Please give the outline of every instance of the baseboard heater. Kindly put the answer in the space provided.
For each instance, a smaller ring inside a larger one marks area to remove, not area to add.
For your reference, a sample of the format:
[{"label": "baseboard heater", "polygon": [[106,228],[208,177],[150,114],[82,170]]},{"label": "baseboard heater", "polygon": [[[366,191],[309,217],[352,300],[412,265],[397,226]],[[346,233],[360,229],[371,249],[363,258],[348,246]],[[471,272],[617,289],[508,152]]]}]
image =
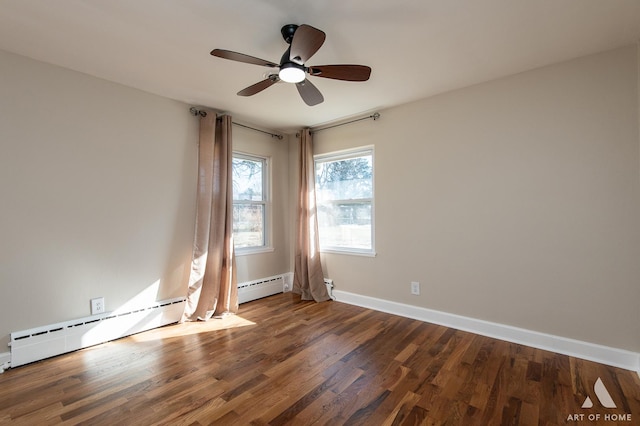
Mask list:
[{"label": "baseboard heater", "polygon": [[278,275],[252,281],[240,283],[238,285],[238,302],[243,303],[272,295],[274,294],[281,293],[286,289],[286,279],[285,275]]},{"label": "baseboard heater", "polygon": [[11,339],[9,344],[11,349],[11,368],[47,358],[84,348],[177,322],[181,319],[184,310],[186,298],[182,297],[157,302],[145,307],[119,312],[106,313],[78,319],[11,333]]},{"label": "baseboard heater", "polygon": [[[283,274],[246,282],[238,284],[238,298],[240,304],[272,295],[292,290],[293,272]],[[333,280],[325,278],[324,281],[329,295],[331,299],[336,300],[332,293],[334,286]]]},{"label": "baseboard heater", "polygon": [[[177,322],[181,319],[185,307],[186,297],[158,301],[145,307],[96,315],[10,333],[10,367],[15,367],[102,343]],[[238,284],[238,292],[239,304],[283,292],[290,279],[284,274]]]}]

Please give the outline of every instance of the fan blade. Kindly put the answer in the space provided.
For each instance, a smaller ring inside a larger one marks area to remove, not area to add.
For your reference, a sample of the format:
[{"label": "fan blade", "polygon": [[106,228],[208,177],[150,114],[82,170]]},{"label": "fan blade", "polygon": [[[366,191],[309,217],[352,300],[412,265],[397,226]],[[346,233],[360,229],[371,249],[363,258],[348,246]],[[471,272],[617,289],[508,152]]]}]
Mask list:
[{"label": "fan blade", "polygon": [[238,92],[237,95],[242,96],[251,96],[260,92],[274,84],[278,81],[276,78],[268,78],[263,80],[244,89]]},{"label": "fan blade", "polygon": [[321,66],[315,66],[309,67],[309,71],[310,75],[314,76],[347,81],[366,81],[369,79],[371,72],[371,67],[360,65],[323,65]]},{"label": "fan blade", "polygon": [[305,103],[310,106],[313,106],[323,102],[324,100],[323,96],[317,88],[308,80],[301,81],[303,82],[296,83],[296,86],[300,95]]},{"label": "fan blade", "polygon": [[309,25],[300,25],[296,30],[290,48],[290,60],[301,65],[305,63],[309,58],[315,54],[325,41],[326,35],[324,32]]},{"label": "fan blade", "polygon": [[211,55],[225,59],[246,63],[270,67],[278,67],[279,65],[272,62],[251,56],[240,53],[227,50],[217,49],[211,50]]}]

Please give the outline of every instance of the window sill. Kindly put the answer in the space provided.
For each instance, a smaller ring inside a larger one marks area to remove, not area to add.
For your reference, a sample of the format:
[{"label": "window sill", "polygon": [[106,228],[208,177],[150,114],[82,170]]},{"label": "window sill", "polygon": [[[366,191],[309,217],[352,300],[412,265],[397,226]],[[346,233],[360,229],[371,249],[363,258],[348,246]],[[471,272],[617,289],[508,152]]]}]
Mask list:
[{"label": "window sill", "polygon": [[276,250],[272,247],[258,247],[254,248],[249,248],[235,249],[235,255],[237,256],[241,256],[258,254],[274,252]]},{"label": "window sill", "polygon": [[321,249],[320,252],[322,254],[341,254],[358,256],[369,257],[376,257],[377,253],[374,251],[361,251],[355,250],[339,249],[335,249]]}]

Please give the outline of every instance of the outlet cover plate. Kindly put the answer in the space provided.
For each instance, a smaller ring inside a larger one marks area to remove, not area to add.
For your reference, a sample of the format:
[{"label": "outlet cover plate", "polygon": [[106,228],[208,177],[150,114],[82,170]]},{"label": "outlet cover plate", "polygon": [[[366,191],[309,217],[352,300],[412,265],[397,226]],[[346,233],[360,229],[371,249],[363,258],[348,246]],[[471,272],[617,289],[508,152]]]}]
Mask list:
[{"label": "outlet cover plate", "polygon": [[105,311],[105,306],[104,297],[101,297],[97,298],[91,299],[91,315],[95,315],[97,314],[104,313]]},{"label": "outlet cover plate", "polygon": [[415,295],[419,295],[420,293],[420,283],[418,282],[411,282],[411,294]]}]

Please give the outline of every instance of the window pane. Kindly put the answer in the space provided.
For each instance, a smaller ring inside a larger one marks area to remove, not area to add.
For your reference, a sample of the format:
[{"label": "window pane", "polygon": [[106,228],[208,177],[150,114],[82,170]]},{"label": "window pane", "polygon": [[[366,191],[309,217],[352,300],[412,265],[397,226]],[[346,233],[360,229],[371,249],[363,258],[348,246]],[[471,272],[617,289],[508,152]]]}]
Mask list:
[{"label": "window pane", "polygon": [[254,204],[250,204],[234,203],[233,210],[233,224],[234,244],[235,248],[252,247],[259,247],[265,245],[264,232],[264,205]]},{"label": "window pane", "polygon": [[263,166],[264,162],[259,160],[253,160],[233,157],[233,188],[234,200],[242,200],[263,201]]},{"label": "window pane", "polygon": [[373,149],[363,149],[358,152],[329,154],[317,158],[315,162],[316,186],[316,195],[318,214],[319,239],[321,250],[330,250],[351,251],[355,253],[373,253],[373,214],[372,209],[374,196],[373,183]]},{"label": "window pane", "polygon": [[373,191],[372,184],[372,155],[368,155],[358,157],[333,161],[318,161],[316,164],[316,184],[317,198],[318,202],[333,200],[344,200],[368,198],[372,198]]},{"label": "window pane", "polygon": [[321,247],[351,248],[372,250],[371,215],[371,202],[361,202],[355,203],[318,204],[318,215],[319,237]]}]

